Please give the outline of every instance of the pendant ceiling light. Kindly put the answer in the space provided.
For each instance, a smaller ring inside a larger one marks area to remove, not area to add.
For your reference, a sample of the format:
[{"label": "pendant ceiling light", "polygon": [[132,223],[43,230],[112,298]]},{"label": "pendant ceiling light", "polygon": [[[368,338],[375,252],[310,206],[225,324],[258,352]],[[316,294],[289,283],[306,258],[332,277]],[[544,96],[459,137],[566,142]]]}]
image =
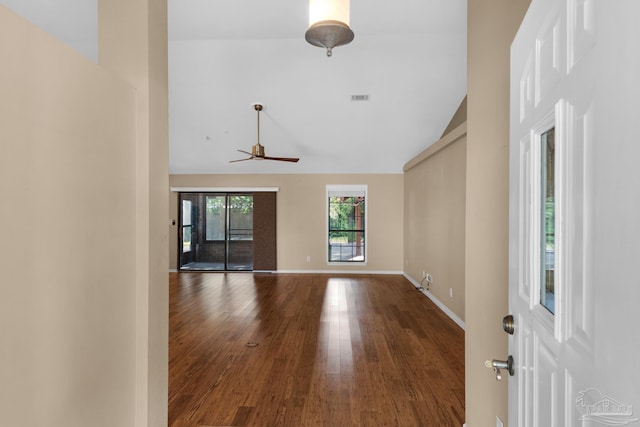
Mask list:
[{"label": "pendant ceiling light", "polygon": [[311,45],[327,48],[327,56],[331,56],[334,47],[350,43],[354,38],[354,34],[349,25],[349,0],[310,0],[309,5],[309,28],[305,34],[305,38]]}]

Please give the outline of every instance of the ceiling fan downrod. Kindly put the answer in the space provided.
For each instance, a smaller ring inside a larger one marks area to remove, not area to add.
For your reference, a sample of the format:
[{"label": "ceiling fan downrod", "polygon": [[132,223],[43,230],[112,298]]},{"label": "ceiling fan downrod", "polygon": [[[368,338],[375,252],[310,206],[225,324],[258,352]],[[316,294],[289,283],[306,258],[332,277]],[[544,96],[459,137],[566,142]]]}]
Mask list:
[{"label": "ceiling fan downrod", "polygon": [[[263,105],[259,103],[255,103],[254,105],[253,103],[254,110],[258,111],[257,112],[257,145],[261,147],[260,140],[260,113],[263,109]],[[261,155],[264,156],[264,150],[259,150],[262,151]],[[259,155],[257,154],[253,153],[255,154],[253,155]],[[254,151],[256,150],[251,150]]]}]

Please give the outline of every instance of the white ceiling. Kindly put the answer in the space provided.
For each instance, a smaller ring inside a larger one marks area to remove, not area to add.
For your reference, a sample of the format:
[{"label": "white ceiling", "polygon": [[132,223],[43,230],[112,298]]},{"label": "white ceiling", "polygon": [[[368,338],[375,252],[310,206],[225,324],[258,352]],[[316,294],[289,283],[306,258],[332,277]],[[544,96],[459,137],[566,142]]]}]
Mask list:
[{"label": "white ceiling", "polygon": [[[308,2],[303,0],[168,0],[169,30],[170,172],[180,173],[401,173],[404,163],[439,139],[466,92],[466,0],[351,0],[351,25],[356,39],[349,45],[336,48],[329,59],[323,49],[308,45],[303,37],[308,24]],[[95,60],[97,56],[97,2],[93,0],[0,0],[5,5]],[[235,150],[249,150],[256,141],[256,113],[250,105],[255,102],[261,102],[265,108],[261,115],[261,140],[268,156],[301,157],[297,164],[267,161],[228,162],[245,156]],[[351,101],[351,95],[369,95],[369,101]]]}]

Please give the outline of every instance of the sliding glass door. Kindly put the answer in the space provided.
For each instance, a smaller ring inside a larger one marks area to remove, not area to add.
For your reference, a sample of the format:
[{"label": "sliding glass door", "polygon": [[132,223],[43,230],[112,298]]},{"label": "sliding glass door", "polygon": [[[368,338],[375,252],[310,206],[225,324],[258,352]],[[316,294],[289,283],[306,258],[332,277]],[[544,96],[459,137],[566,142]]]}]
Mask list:
[{"label": "sliding glass door", "polygon": [[[181,227],[180,270],[253,270],[253,194],[215,193],[181,193],[180,198],[182,209]],[[189,236],[189,244],[184,243]]]},{"label": "sliding glass door", "polygon": [[227,195],[228,204],[227,239],[226,243],[227,257],[227,270],[251,270],[253,267],[253,195]]},{"label": "sliding glass door", "polygon": [[226,226],[227,210],[226,195],[212,194],[203,194],[205,208],[204,237],[201,247],[201,253],[199,267],[203,267],[202,263],[212,264],[206,269],[221,270],[226,270]]}]

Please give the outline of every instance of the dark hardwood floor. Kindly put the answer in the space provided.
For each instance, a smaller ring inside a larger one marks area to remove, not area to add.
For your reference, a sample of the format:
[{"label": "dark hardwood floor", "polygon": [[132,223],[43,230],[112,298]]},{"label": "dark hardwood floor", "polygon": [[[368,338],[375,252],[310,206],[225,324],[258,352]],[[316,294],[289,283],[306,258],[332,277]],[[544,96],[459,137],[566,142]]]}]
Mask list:
[{"label": "dark hardwood floor", "polygon": [[169,427],[235,426],[462,426],[464,418],[464,332],[402,276],[222,273],[182,273],[170,274]]}]

